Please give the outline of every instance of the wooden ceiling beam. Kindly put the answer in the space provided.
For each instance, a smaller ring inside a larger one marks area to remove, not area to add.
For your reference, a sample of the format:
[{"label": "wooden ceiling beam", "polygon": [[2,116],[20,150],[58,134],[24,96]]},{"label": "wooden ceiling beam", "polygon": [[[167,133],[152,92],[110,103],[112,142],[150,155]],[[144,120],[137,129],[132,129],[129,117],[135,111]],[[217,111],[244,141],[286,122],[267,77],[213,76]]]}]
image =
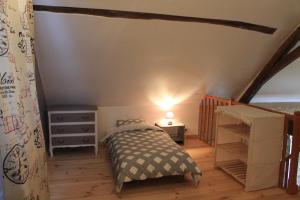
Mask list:
[{"label": "wooden ceiling beam", "polygon": [[145,20],[162,20],[183,22],[204,23],[208,24],[221,25],[231,27],[253,31],[268,34],[272,34],[278,29],[271,27],[245,22],[240,21],[219,19],[194,17],[174,15],[162,14],[141,12],[116,10],[102,9],[85,8],[75,7],[50,6],[44,5],[33,5],[35,11],[41,11],[57,13],[74,14],[81,14],[99,16],[114,18],[136,19]]},{"label": "wooden ceiling beam", "polygon": [[274,70],[268,74],[268,76],[266,80],[267,82],[270,79],[279,72],[287,66],[293,62],[300,57],[300,46],[299,46],[284,56],[278,61],[274,67]]},{"label": "wooden ceiling beam", "polygon": [[289,52],[297,43],[299,40],[300,30],[300,26],[298,26],[290,36],[284,41],[280,47],[271,58],[268,63],[264,66],[262,70],[247,89],[239,100],[241,102],[245,103],[249,103],[251,100],[265,83],[270,79],[276,74],[287,66],[299,57],[299,48],[294,49],[292,52]]}]

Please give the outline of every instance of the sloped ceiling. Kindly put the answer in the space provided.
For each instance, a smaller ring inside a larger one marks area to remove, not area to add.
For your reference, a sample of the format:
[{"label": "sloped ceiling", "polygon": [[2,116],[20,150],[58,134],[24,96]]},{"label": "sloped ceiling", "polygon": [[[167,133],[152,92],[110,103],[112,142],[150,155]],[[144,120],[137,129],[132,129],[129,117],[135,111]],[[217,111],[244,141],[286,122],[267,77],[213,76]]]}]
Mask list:
[{"label": "sloped ceiling", "polygon": [[268,60],[287,36],[300,22],[300,0],[294,0],[285,1],[279,0],[254,0],[250,1],[230,0],[223,2],[216,0],[192,0],[188,1],[176,0],[155,1],[137,0],[72,0],[36,0],[34,4],[48,5],[99,8],[157,13],[244,21],[279,28],[273,35],[217,25],[150,20],[142,20],[120,19],[72,14],[61,14],[42,12],[35,12],[37,58],[45,93],[48,104],[75,103],[95,104],[99,106],[112,106],[143,105],[159,101],[167,95],[173,96],[180,101],[197,101],[206,94],[228,97],[238,96]]},{"label": "sloped ceiling", "polygon": [[298,58],[298,59],[277,74],[263,86],[257,94],[252,100],[252,102],[300,102],[300,58]]}]

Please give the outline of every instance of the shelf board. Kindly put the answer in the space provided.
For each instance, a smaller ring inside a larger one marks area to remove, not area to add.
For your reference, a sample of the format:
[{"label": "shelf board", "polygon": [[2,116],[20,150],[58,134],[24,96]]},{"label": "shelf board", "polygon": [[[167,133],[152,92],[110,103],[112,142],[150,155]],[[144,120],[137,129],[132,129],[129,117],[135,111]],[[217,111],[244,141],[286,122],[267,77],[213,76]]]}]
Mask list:
[{"label": "shelf board", "polygon": [[238,142],[234,143],[232,143],[218,144],[217,147],[218,148],[232,154],[233,155],[238,159],[243,161],[243,162],[247,163],[248,155],[248,146],[242,143]]},{"label": "shelf board", "polygon": [[228,130],[233,133],[236,134],[237,134],[241,137],[245,139],[249,139],[250,133],[250,127],[248,125],[242,123],[238,124],[232,124],[220,125],[218,126]]},{"label": "shelf board", "polygon": [[236,179],[236,180],[244,185],[245,185],[246,181],[247,169],[247,165],[243,162],[239,160],[234,160],[230,161],[222,162],[217,163],[217,166],[225,172]]}]

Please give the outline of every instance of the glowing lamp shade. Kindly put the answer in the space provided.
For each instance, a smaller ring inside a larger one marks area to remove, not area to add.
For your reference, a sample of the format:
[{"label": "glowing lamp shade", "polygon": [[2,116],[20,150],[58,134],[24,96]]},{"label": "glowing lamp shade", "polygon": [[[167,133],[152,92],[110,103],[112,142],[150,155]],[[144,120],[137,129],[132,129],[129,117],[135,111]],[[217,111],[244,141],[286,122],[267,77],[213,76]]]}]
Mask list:
[{"label": "glowing lamp shade", "polygon": [[165,100],[160,103],[160,107],[164,110],[168,110],[173,107],[176,103],[176,101],[172,98],[166,98]]},{"label": "glowing lamp shade", "polygon": [[173,119],[174,115],[174,113],[172,112],[167,112],[166,114],[166,118],[169,119]]}]

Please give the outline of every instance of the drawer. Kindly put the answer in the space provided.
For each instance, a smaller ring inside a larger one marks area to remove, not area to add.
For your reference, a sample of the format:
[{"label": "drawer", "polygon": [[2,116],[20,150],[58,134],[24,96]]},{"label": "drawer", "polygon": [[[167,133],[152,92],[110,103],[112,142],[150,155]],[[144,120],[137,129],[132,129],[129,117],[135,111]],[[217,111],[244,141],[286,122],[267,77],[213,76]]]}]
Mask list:
[{"label": "drawer", "polygon": [[73,122],[91,122],[95,121],[95,113],[91,112],[87,113],[63,113],[51,114],[50,119],[51,117],[51,123],[56,123]]},{"label": "drawer", "polygon": [[175,132],[168,132],[169,136],[174,139],[175,138],[177,138],[178,134],[177,132],[173,133]]},{"label": "drawer", "polygon": [[59,134],[68,134],[85,133],[94,133],[95,131],[95,125],[91,124],[87,124],[83,125],[55,125],[51,126],[51,131],[52,135]]},{"label": "drawer", "polygon": [[76,137],[56,137],[52,138],[52,146],[56,146],[73,145],[78,145],[91,144],[95,144],[95,136],[80,136]]}]

